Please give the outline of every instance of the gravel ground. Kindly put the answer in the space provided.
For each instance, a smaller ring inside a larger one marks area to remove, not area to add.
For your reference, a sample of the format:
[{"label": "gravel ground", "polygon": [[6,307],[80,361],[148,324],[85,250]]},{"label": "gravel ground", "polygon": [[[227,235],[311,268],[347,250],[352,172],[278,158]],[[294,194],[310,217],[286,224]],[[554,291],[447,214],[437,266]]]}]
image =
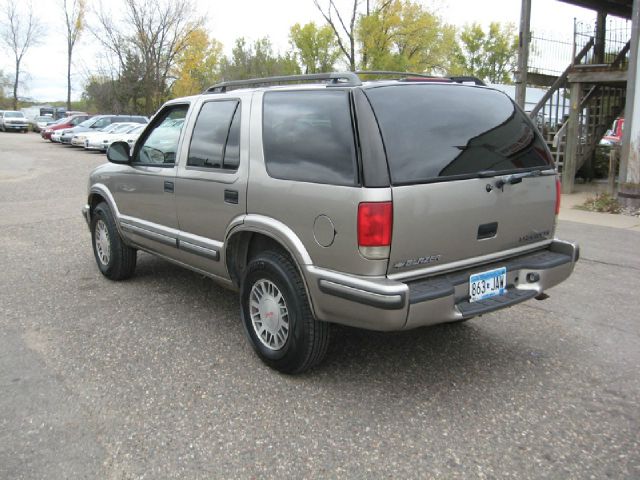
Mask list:
[{"label": "gravel ground", "polygon": [[147,255],[140,255],[136,277],[116,284],[99,275],[90,249],[90,235],[80,214],[89,170],[105,160],[104,156],[44,142],[36,134],[0,134],[0,306],[0,479],[66,478],[128,479],[193,478],[640,478],[640,328],[638,322],[640,266],[639,233],[561,221],[558,235],[582,244],[582,258],[571,279],[551,291],[549,300],[530,302],[462,324],[386,334],[336,327],[328,359],[317,369],[297,377],[283,376],[265,367],[250,350],[239,320],[237,295],[220,288],[207,279]]}]

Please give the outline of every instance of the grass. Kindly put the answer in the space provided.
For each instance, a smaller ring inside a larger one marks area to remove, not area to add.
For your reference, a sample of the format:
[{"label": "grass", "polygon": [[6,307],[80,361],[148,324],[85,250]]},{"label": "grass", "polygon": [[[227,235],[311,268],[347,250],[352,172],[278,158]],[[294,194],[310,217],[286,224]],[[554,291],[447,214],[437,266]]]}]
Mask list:
[{"label": "grass", "polygon": [[588,198],[585,203],[575,207],[579,209],[596,212],[620,214],[623,209],[617,199],[606,193],[601,193],[593,197]]}]

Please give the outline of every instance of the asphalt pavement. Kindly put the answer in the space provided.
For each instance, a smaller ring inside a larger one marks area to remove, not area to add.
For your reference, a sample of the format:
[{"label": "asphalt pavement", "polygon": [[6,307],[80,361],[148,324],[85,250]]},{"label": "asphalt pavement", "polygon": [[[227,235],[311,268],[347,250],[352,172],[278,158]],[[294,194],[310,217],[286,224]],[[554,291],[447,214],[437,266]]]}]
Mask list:
[{"label": "asphalt pavement", "polygon": [[389,334],[336,327],[327,360],[319,367],[301,376],[284,376],[263,366],[248,345],[239,319],[237,294],[221,289],[210,280],[143,253],[134,279],[113,283],[100,276],[92,254],[89,233],[80,214],[90,170],[106,160],[103,155],[51,144],[35,134],[0,133],[0,479],[323,478],[640,478],[640,251],[640,231],[560,218],[558,236],[582,244],[582,257],[571,279],[549,291],[550,299],[530,302],[464,323]]}]

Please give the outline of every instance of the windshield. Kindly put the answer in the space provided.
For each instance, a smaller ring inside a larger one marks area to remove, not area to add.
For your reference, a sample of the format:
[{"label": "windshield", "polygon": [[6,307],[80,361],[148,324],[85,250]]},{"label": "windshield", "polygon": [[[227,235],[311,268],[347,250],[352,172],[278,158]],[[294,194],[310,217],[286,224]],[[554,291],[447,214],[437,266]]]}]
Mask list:
[{"label": "windshield", "polygon": [[470,178],[482,171],[506,172],[520,169],[549,168],[552,161],[540,137],[529,120],[506,94],[490,89],[453,84],[437,85],[414,84],[410,85],[389,85],[365,90],[377,117],[387,154],[391,177],[394,185],[422,183],[450,178]]},{"label": "windshield", "polygon": [[145,125],[138,125],[136,126],[131,126],[124,132],[127,133],[136,133],[141,132]]},{"label": "windshield", "polygon": [[124,124],[117,124],[112,133],[120,133],[128,131],[132,126],[128,123]]},{"label": "windshield", "polygon": [[15,112],[9,111],[10,112],[5,112],[4,115],[7,118],[24,118],[24,117],[23,113],[19,112]]}]

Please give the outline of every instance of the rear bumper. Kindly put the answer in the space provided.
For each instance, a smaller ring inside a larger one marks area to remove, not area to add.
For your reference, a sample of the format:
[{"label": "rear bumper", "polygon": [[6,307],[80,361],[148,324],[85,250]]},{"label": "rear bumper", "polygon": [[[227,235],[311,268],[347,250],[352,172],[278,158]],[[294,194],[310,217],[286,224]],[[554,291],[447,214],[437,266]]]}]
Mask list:
[{"label": "rear bumper", "polygon": [[[391,280],[385,277],[359,277],[347,275],[310,266],[304,270],[316,317],[321,320],[374,330],[386,331],[407,329],[461,320],[484,314],[519,303],[537,296],[547,289],[560,283],[570,276],[579,257],[579,246],[555,239],[546,249],[450,273],[404,283]],[[478,302],[469,302],[469,275],[505,266],[507,270],[507,294]]]}]

